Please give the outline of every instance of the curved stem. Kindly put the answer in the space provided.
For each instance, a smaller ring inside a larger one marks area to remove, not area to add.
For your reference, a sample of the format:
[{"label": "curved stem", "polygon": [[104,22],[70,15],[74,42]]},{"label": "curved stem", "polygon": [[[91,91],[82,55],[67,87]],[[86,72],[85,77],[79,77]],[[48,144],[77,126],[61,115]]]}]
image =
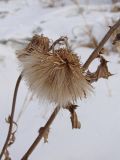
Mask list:
[{"label": "curved stem", "polygon": [[7,137],[6,139],[3,147],[0,155],[0,159],[1,159],[5,151],[8,146],[8,145],[12,131],[13,126],[13,122],[15,110],[16,101],[17,95],[18,90],[20,82],[22,78],[22,74],[21,73],[17,80],[14,92],[12,106],[10,118],[10,123],[8,132]]},{"label": "curved stem", "polygon": [[68,45],[67,39],[68,41],[67,37],[61,37],[58,39],[50,46],[49,51],[53,49],[54,49],[55,45],[58,44],[60,43],[58,42],[64,42],[65,46],[66,44],[67,50],[69,48]]}]

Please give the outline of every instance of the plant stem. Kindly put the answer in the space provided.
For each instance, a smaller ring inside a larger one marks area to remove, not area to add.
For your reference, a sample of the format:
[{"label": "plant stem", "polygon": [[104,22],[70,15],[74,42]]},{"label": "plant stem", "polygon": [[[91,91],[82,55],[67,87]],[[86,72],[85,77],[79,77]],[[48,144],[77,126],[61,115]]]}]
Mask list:
[{"label": "plant stem", "polygon": [[115,30],[119,27],[120,27],[120,19],[119,19],[116,24],[111,27],[110,28],[110,29],[104,37],[100,42],[98,46],[92,53],[83,66],[84,70],[87,70],[92,61],[96,58],[98,58],[96,57],[100,54],[99,53],[103,47],[104,45],[110,37]]},{"label": "plant stem", "polygon": [[67,48],[69,48],[68,45],[67,39],[68,41],[67,37],[61,37],[58,39],[50,46],[49,51],[53,49],[54,49],[55,45],[58,44],[60,43],[58,42],[64,42],[64,44],[65,44]]},{"label": "plant stem", "polygon": [[45,125],[41,131],[40,129],[42,128],[39,129],[39,133],[37,137],[33,143],[25,154],[22,158],[21,160],[27,160],[28,158],[37,146],[38,144],[41,140],[45,133],[51,125],[57,115],[60,110],[60,106],[57,106],[53,112]]},{"label": "plant stem", "polygon": [[0,155],[0,160],[1,160],[4,153],[8,146],[8,145],[12,131],[13,126],[13,122],[15,110],[16,101],[17,95],[18,90],[20,82],[22,78],[22,77],[21,73],[17,80],[14,92],[13,100],[12,105],[11,113],[10,117],[10,121],[9,128],[6,140],[3,147],[1,152]]}]

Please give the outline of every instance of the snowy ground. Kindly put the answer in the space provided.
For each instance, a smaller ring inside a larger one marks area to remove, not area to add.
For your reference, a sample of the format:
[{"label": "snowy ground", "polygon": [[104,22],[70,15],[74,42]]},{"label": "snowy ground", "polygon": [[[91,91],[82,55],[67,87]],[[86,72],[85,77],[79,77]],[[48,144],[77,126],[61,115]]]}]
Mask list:
[{"label": "snowy ground", "polygon": [[[0,1],[0,76],[0,141],[0,148],[2,147],[7,134],[8,126],[5,122],[5,118],[9,115],[11,108],[12,96],[16,80],[19,74],[19,71],[15,55],[15,50],[21,48],[25,42],[35,34],[43,34],[55,40],[60,36],[68,36],[70,40],[74,40],[73,30],[78,39],[82,41],[88,39],[88,37],[82,35],[86,25],[92,26],[93,30],[93,33],[98,41],[100,40],[108,29],[108,25],[112,24],[111,19],[115,20],[120,17],[120,12],[110,12],[111,8],[109,5],[99,6],[87,6],[83,5],[78,7],[71,4],[60,7],[58,6],[53,8],[43,7],[43,4],[38,1],[26,0],[16,1],[12,0],[9,2]],[[120,154],[119,150],[120,146],[120,104],[119,106],[120,100],[120,64],[118,64],[120,57],[114,53],[105,57],[110,61],[109,65],[111,72],[115,74],[107,80],[100,80],[94,84],[94,94],[86,100],[78,101],[79,108],[78,113],[82,126],[80,130],[71,130],[70,116],[68,112],[63,110],[60,112],[52,126],[50,132],[48,144],[41,143],[33,153],[29,159],[32,160],[56,160],[120,160]],[[23,113],[18,122],[18,129],[15,142],[9,150],[13,160],[19,160],[31,144],[37,135],[37,132],[40,126],[43,126],[53,109],[48,103],[40,102],[40,103],[34,98]],[[19,95],[17,101],[17,106],[15,116],[15,120],[17,119],[23,105],[24,100],[28,91],[23,81],[19,91]],[[75,50],[84,62],[93,50],[83,47],[82,47]],[[95,62],[91,67],[91,69],[95,68]]]}]

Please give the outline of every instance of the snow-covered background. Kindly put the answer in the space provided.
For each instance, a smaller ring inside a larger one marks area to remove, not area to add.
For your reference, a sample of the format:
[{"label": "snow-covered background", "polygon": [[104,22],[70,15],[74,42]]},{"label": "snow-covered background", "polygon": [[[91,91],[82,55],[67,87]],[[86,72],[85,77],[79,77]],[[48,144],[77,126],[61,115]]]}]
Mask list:
[{"label": "snow-covered background", "polygon": [[[91,0],[73,1],[68,0],[64,1],[57,1],[51,6],[50,0],[46,2],[45,0],[0,0],[0,149],[1,149],[5,140],[8,130],[8,126],[5,121],[10,113],[13,93],[16,80],[19,74],[18,66],[15,54],[15,51],[23,47],[34,34],[43,34],[54,40],[62,36],[68,36],[71,45],[84,62],[91,53],[93,49],[81,46],[83,42],[89,41],[89,36],[85,34],[86,32],[86,26],[92,28],[92,33],[98,42],[99,42],[109,28],[107,27],[110,25],[120,17],[120,12],[112,12],[111,0]],[[107,80],[102,79],[93,84],[95,89],[93,95],[87,99],[82,101],[78,101],[79,108],[77,110],[82,126],[80,130],[71,130],[70,116],[68,112],[64,110],[61,111],[51,127],[48,144],[40,143],[36,149],[30,157],[29,160],[40,160],[38,159],[47,160],[120,160],[120,150],[119,152],[120,144],[120,63],[119,65],[120,58],[118,53],[110,52],[111,48],[111,44],[110,41],[107,45],[109,56],[106,55],[107,60],[109,60],[109,67],[111,72],[116,74]],[[39,127],[44,125],[53,109],[52,105],[46,103],[41,100],[40,102],[34,98],[29,102],[31,97],[24,82],[22,82],[19,90],[15,115],[15,121],[18,121],[18,130],[16,134],[16,141],[9,149],[12,160],[20,160],[37,135]],[[90,70],[94,70],[96,63],[93,63]],[[22,114],[20,118],[18,117],[22,109]],[[25,99],[26,95],[28,95],[26,101]]]}]

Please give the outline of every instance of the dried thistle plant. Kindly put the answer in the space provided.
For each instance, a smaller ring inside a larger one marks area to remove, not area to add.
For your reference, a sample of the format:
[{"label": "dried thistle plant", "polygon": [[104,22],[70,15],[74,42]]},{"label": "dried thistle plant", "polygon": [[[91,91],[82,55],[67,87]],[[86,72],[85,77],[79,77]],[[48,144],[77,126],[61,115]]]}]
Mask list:
[{"label": "dried thistle plant", "polygon": [[[14,132],[12,131],[14,122],[13,118],[14,118],[16,99],[18,88],[22,77],[25,79],[29,87],[38,97],[42,95],[46,99],[57,104],[57,106],[46,123],[45,126],[40,128],[38,135],[35,140],[27,151],[24,155],[21,160],[27,160],[38,144],[43,137],[45,142],[47,142],[49,131],[50,125],[51,125],[62,106],[70,111],[71,115],[72,128],[80,128],[80,123],[78,120],[77,115],[75,111],[77,105],[74,104],[78,98],[83,98],[87,96],[92,90],[91,83],[98,80],[100,78],[108,78],[111,74],[108,69],[107,62],[101,54],[104,45],[110,37],[114,31],[120,27],[120,18],[110,29],[101,41],[97,47],[92,53],[87,60],[84,65],[82,65],[77,55],[70,50],[67,41],[66,37],[62,37],[57,40],[50,46],[50,41],[47,37],[35,35],[32,39],[28,46],[17,54],[18,59],[20,62],[22,73],[18,78],[14,92],[12,108],[10,118],[8,134],[0,155],[0,160],[5,153],[9,159],[10,158],[9,153],[10,152],[6,153],[7,149],[10,144],[14,142],[14,134],[12,140],[11,137]],[[96,70],[96,72],[92,73],[88,72],[89,66],[95,58],[100,58],[100,64]],[[116,40],[115,38],[115,43],[119,39],[118,35]],[[64,47],[62,46],[60,42],[64,42]],[[56,50],[55,45],[58,44],[58,48]]]},{"label": "dried thistle plant", "polygon": [[61,46],[60,45],[58,49],[49,50],[49,40],[48,38],[43,36],[44,35],[38,36],[36,34],[26,48],[21,51],[18,52],[18,56],[17,57],[20,62],[20,66],[22,67],[22,71],[23,77],[27,83],[31,91],[40,99],[42,98],[49,101],[54,103],[63,107],[67,106],[70,102],[74,104],[77,100],[78,98],[82,99],[83,97],[87,97],[88,94],[92,91],[92,87],[88,81],[87,81],[83,71],[82,66],[80,62],[79,57],[65,46],[61,48]]}]

